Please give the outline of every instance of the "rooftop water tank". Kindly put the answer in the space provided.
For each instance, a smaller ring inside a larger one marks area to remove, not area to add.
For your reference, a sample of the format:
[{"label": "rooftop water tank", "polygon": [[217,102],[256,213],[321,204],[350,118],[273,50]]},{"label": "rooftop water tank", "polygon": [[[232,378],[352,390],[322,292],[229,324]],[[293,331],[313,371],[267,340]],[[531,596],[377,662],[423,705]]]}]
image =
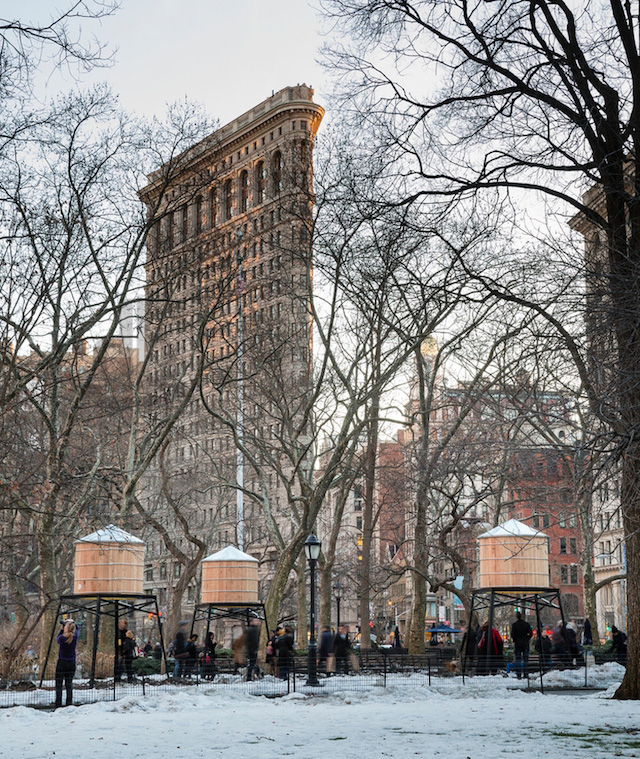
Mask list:
[{"label": "rooftop water tank", "polygon": [[75,541],[74,594],[112,595],[125,594],[143,594],[143,578],[145,545],[143,541],[114,525],[110,525]]},{"label": "rooftop water tank", "polygon": [[478,585],[482,588],[504,587],[513,588],[549,588],[548,536],[515,519],[512,519],[479,536],[479,572]]},{"label": "rooftop water tank", "polygon": [[258,560],[232,546],[228,547],[202,560],[202,586],[201,596],[202,603],[258,603]]}]

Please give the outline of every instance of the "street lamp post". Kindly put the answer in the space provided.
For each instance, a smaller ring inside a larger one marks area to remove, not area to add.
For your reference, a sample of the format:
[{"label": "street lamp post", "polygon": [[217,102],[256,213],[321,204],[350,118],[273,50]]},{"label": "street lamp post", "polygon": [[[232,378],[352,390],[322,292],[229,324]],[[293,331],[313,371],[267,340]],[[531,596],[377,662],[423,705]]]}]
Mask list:
[{"label": "street lamp post", "polygon": [[321,544],[315,535],[311,534],[307,539],[304,545],[305,553],[309,564],[310,574],[310,636],[308,650],[308,674],[307,685],[315,686],[320,685],[317,676],[317,647],[315,617],[315,567],[321,551]]},{"label": "street lamp post", "polygon": [[343,589],[343,587],[339,580],[334,584],[333,589],[334,596],[336,603],[336,609],[337,613],[336,622],[336,629],[339,630],[340,626],[340,606]]}]

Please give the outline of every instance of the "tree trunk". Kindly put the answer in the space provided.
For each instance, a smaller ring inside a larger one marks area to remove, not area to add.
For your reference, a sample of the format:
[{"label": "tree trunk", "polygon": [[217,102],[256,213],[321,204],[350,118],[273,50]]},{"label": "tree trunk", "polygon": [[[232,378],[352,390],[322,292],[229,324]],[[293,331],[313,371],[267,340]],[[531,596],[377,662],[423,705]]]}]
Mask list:
[{"label": "tree trunk", "polygon": [[[623,460],[622,477],[622,495],[621,499],[626,546],[626,568],[627,612],[626,616],[628,645],[625,675],[621,684],[615,694],[616,699],[640,699],[640,443],[634,442],[628,449]],[[625,602],[623,586],[623,604]]]},{"label": "tree trunk", "polygon": [[297,628],[298,632],[297,637],[298,647],[306,649],[308,646],[308,634],[310,631],[308,627],[307,608],[307,586],[306,582],[307,576],[307,563],[305,555],[302,552],[296,563],[295,568],[297,580]]}]

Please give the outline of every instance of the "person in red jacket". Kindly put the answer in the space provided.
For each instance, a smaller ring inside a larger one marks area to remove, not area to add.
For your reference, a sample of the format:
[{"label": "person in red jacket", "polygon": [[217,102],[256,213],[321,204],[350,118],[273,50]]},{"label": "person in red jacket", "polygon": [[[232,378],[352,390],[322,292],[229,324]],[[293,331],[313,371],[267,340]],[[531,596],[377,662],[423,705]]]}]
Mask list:
[{"label": "person in red jacket", "polygon": [[504,642],[499,632],[494,628],[491,629],[491,636],[489,636],[489,624],[487,620],[483,625],[478,646],[478,674],[495,674],[502,668],[503,662],[503,652]]}]

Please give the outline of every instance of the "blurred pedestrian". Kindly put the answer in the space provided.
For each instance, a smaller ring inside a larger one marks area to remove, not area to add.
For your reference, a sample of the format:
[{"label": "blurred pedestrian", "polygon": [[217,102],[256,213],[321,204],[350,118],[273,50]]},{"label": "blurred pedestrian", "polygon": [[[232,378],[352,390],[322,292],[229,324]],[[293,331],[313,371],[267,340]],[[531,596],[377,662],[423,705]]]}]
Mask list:
[{"label": "blurred pedestrian", "polygon": [[293,655],[294,641],[293,632],[291,628],[287,626],[280,629],[280,633],[275,640],[275,649],[277,657],[278,676],[284,680],[288,679],[290,673],[293,665]]},{"label": "blurred pedestrian", "polygon": [[172,644],[175,661],[173,676],[176,678],[180,677],[183,673],[187,656],[186,647],[187,638],[186,633],[186,629],[187,623],[183,620],[180,624],[179,629]]},{"label": "blurred pedestrian", "polygon": [[511,637],[514,644],[515,664],[517,679],[528,676],[529,647],[531,639],[533,635],[533,631],[530,624],[522,619],[522,615],[519,610],[516,614],[516,620],[511,627]]},{"label": "blurred pedestrian", "polygon": [[246,664],[246,653],[245,649],[246,637],[244,633],[233,640],[232,644],[233,670],[234,674],[237,674],[241,668]]},{"label": "blurred pedestrian", "polygon": [[127,677],[127,681],[131,684],[134,680],[133,667],[133,661],[136,656],[136,646],[134,634],[132,630],[127,630],[122,648],[122,656]]},{"label": "blurred pedestrian", "polygon": [[588,618],[585,618],[583,630],[582,640],[584,646],[593,644],[592,629],[590,621]]},{"label": "blurred pedestrian", "polygon": [[254,671],[258,674],[257,662],[260,634],[261,621],[256,618],[252,618],[249,623],[245,636],[245,643],[247,662],[247,667],[246,680],[251,681]]},{"label": "blurred pedestrian", "polygon": [[351,649],[351,643],[348,632],[348,627],[341,625],[333,641],[333,648],[336,664],[336,673],[349,674],[349,656]]},{"label": "blurred pedestrian", "polygon": [[74,621],[68,620],[62,623],[62,625],[56,639],[59,647],[58,657],[55,674],[55,686],[56,694],[55,707],[62,707],[62,696],[63,682],[66,690],[66,699],[65,706],[72,706],[72,682],[76,667],[76,649],[79,631]]},{"label": "blurred pedestrian", "polygon": [[323,626],[321,632],[318,653],[318,671],[328,674],[328,661],[333,652],[333,636],[329,626]]},{"label": "blurred pedestrian", "polygon": [[616,660],[621,665],[626,666],[627,648],[627,637],[625,633],[620,631],[614,624],[611,629],[612,635],[611,641],[612,645],[612,650],[614,651]]},{"label": "blurred pedestrian", "polygon": [[126,619],[123,618],[118,620],[118,628],[116,640],[116,655],[114,671],[114,680],[119,681],[122,679],[126,666],[123,654],[124,650],[124,645],[128,628],[128,624]]}]

